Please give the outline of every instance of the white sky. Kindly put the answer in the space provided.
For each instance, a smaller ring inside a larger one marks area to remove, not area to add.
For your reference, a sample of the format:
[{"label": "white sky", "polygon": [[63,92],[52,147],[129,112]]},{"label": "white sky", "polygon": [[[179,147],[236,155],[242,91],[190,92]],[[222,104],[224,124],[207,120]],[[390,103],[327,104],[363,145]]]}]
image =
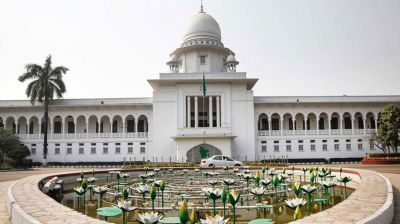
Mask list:
[{"label": "white sky", "polygon": [[[254,89],[256,95],[357,95],[400,94],[400,0],[277,0],[273,1],[259,0],[205,0],[205,10],[217,20],[222,30],[222,40],[225,46],[233,50],[240,62],[237,70],[247,72],[249,77],[256,77],[260,79]],[[24,72],[24,66],[28,63],[43,64],[47,55],[52,53],[54,65],[64,65],[71,69],[64,78],[68,89],[65,98],[89,98],[140,97],[152,95],[152,90],[146,79],[158,78],[158,72],[168,72],[167,61],[171,52],[180,45],[186,23],[199,9],[199,0],[164,0],[120,1],[42,0],[10,1],[0,0],[0,100],[11,99],[26,99],[25,93],[26,83],[22,84],[17,81],[17,77]]]}]

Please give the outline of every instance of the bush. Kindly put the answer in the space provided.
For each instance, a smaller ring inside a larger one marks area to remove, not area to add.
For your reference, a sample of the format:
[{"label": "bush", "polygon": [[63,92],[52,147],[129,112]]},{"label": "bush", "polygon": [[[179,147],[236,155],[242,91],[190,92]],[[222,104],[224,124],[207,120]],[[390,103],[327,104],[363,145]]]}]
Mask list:
[{"label": "bush", "polygon": [[17,148],[8,152],[7,156],[15,161],[16,165],[17,166],[19,167],[23,165],[23,159],[30,155],[30,152],[27,146],[21,146]]},{"label": "bush", "polygon": [[369,157],[372,158],[377,158],[381,157],[385,158],[387,157],[391,158],[396,157],[400,157],[400,153],[392,153],[388,154],[384,153],[372,153],[374,154],[369,154]]}]

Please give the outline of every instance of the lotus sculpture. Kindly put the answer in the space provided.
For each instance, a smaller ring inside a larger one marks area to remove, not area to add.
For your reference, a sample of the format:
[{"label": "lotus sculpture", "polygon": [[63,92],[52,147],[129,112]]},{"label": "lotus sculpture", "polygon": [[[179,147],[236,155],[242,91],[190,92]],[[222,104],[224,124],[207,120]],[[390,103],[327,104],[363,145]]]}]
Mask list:
[{"label": "lotus sculpture", "polygon": [[272,181],[272,179],[266,178],[268,179],[264,179],[260,180],[261,185],[265,187],[266,189],[268,186]]},{"label": "lotus sculpture", "polygon": [[250,191],[249,192],[255,196],[257,197],[258,202],[261,202],[261,198],[264,194],[266,190],[264,187],[257,187],[250,189]]},{"label": "lotus sculpture", "polygon": [[218,214],[213,217],[208,215],[209,214],[206,214],[206,218],[205,220],[203,219],[200,220],[202,224],[226,224],[229,220],[229,218],[224,220],[224,217],[223,217]]},{"label": "lotus sculpture", "polygon": [[304,193],[305,192],[307,195],[307,202],[308,202],[307,204],[308,214],[310,214],[312,198],[311,196],[315,191],[316,193],[317,187],[309,185],[306,185],[301,187]]},{"label": "lotus sculpture", "polygon": [[236,180],[231,178],[227,178],[223,179],[223,183],[227,186],[228,190],[230,186],[235,184],[236,182]]},{"label": "lotus sculpture", "polygon": [[346,176],[345,177],[341,177],[337,179],[339,182],[343,183],[345,192],[344,197],[345,199],[347,196],[347,183],[353,180],[351,179],[353,178]]},{"label": "lotus sculpture", "polygon": [[163,216],[160,214],[156,212],[152,212],[148,213],[147,212],[145,213],[139,213],[137,218],[138,222],[142,223],[143,224],[154,224],[159,222],[159,221]]},{"label": "lotus sculpture", "polygon": [[108,190],[109,192],[109,188],[106,186],[97,186],[93,188],[93,191],[97,194],[99,194],[99,208],[103,207],[102,206],[103,196]]},{"label": "lotus sculpture", "polygon": [[233,215],[233,224],[237,223],[236,222],[236,205],[240,199],[240,193],[236,192],[238,191],[232,190],[228,195],[228,199],[230,204],[232,205]]},{"label": "lotus sculpture", "polygon": [[209,182],[208,183],[212,186],[214,187],[217,183],[218,184],[219,181],[215,179],[211,179],[207,181]]},{"label": "lotus sculpture", "polygon": [[213,188],[207,187],[209,188],[204,188],[202,189],[206,196],[212,200],[213,200],[213,208],[214,216],[216,213],[216,200],[220,198],[221,196],[221,189],[217,188]]}]

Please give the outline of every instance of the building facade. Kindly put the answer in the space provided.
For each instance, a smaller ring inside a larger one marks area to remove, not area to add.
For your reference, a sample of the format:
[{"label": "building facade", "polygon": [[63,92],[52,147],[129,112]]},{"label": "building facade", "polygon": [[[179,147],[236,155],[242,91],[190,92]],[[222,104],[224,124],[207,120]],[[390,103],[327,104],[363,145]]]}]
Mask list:
[{"label": "building facade", "polygon": [[[247,78],[246,73],[236,71],[238,62],[233,51],[222,44],[220,27],[213,17],[202,10],[191,19],[186,30],[180,47],[171,53],[168,63],[169,73],[160,73],[159,78],[147,80],[153,89],[153,98],[91,99],[65,99],[55,100],[49,108],[48,151],[48,162],[95,162],[122,161],[187,162],[198,162],[203,155],[199,152],[205,149],[208,155],[223,154],[241,160],[259,160],[285,156],[301,159],[323,159],[361,157],[376,150],[369,142],[369,135],[376,131],[378,114],[384,106],[390,103],[400,103],[400,96],[302,96],[282,97],[254,96],[252,90],[258,79]],[[31,151],[31,158],[36,162],[43,162],[43,109],[41,104],[31,105],[29,101],[28,100],[0,101],[0,126],[18,135]]]}]

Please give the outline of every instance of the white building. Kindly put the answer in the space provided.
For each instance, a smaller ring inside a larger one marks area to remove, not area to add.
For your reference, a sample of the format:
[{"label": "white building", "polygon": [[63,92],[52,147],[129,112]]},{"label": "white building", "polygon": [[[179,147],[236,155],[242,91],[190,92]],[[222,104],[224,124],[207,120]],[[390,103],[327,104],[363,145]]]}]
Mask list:
[{"label": "white building", "polygon": [[[377,114],[387,103],[400,103],[400,96],[312,96],[274,97],[254,96],[252,90],[258,79],[247,78],[246,73],[236,72],[236,67],[239,63],[235,58],[234,52],[224,46],[221,40],[220,27],[213,17],[200,10],[191,20],[184,35],[182,45],[171,53],[168,65],[171,73],[161,73],[158,79],[147,80],[153,89],[153,98],[89,99],[65,99],[57,100],[50,106],[49,141],[48,162],[80,162],[146,160],[162,162],[171,161],[198,161],[200,157],[200,147],[207,148],[209,155],[218,154],[228,155],[241,160],[253,160],[284,156],[291,158],[321,158],[325,159],[338,158],[359,157],[376,150],[369,143],[369,136],[377,127]],[[22,140],[31,150],[31,157],[34,161],[41,162],[43,158],[43,105],[32,106],[29,101],[14,101],[0,101],[0,125],[20,136]],[[206,95],[204,98],[202,89],[203,73],[206,81]]]}]

